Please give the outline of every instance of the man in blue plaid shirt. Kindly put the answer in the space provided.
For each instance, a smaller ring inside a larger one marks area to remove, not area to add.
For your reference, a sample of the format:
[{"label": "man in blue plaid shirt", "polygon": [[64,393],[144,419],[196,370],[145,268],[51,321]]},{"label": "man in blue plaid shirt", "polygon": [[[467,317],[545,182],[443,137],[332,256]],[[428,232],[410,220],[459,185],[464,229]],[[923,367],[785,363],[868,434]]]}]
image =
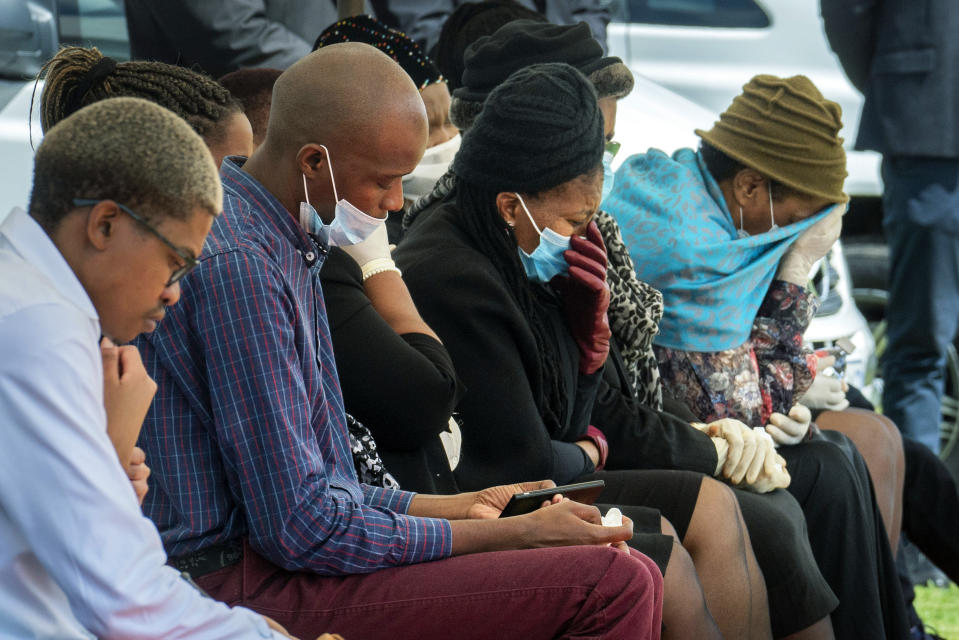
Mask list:
[{"label": "man in blue plaid shirt", "polygon": [[[597,509],[562,500],[525,516],[495,519],[513,492],[551,485],[531,482],[453,496],[428,496],[359,484],[355,476],[319,275],[330,241],[343,244],[402,205],[401,177],[416,166],[426,147],[427,123],[423,103],[411,80],[394,61],[369,45],[346,43],[323,48],[295,64],[277,80],[267,138],[251,159],[229,158],[223,163],[224,212],[213,225],[199,267],[182,281],[182,298],[155,333],[137,343],[159,388],[140,440],[152,467],[155,485],[143,506],[160,530],[172,564],[187,571],[215,598],[265,612],[303,637],[334,630],[359,639],[408,635],[489,638],[508,630],[517,637],[659,638],[663,578],[649,559],[624,547],[633,526],[602,527]],[[371,277],[393,277],[396,272],[386,269]]]}]

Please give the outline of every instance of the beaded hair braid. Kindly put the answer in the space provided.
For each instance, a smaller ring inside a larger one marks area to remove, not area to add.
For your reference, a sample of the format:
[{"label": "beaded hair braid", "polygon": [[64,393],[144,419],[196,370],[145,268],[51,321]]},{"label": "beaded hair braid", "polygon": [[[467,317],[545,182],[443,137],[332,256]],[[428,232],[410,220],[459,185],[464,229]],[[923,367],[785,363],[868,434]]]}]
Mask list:
[{"label": "beaded hair braid", "polygon": [[66,47],[44,65],[37,78],[45,80],[40,103],[41,126],[44,132],[61,120],[83,107],[103,99],[114,97],[136,97],[145,99],[165,107],[187,121],[198,134],[208,140],[216,140],[223,133],[221,125],[228,115],[242,112],[242,107],[225,88],[208,76],[185,68],[158,62],[146,61],[117,62],[105,57],[96,48]]}]

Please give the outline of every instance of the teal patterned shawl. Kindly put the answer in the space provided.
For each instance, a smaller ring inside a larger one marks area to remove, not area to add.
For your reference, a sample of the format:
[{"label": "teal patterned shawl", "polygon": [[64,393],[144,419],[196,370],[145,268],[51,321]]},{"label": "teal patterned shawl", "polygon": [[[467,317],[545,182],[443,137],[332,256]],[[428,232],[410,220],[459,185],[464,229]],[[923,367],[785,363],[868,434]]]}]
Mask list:
[{"label": "teal patterned shawl", "polygon": [[658,149],[629,157],[616,172],[615,187],[603,206],[618,222],[639,278],[660,290],[663,294],[665,309],[655,344],[678,350],[709,352],[721,351],[743,345],[749,337],[753,320],[775,274],[779,261],[798,235],[828,213],[829,209],[805,220],[754,236],[739,238],[719,186],[708,172],[700,154],[690,149],[681,149],[671,157]]}]

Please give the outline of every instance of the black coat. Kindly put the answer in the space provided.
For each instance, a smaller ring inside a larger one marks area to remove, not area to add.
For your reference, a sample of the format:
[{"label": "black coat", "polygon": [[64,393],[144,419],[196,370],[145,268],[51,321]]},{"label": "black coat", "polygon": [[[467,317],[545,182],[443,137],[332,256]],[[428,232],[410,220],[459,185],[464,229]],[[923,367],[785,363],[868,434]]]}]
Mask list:
[{"label": "black coat", "polygon": [[346,410],[370,429],[388,471],[396,477],[403,489],[429,493],[455,493],[457,489],[439,435],[445,428],[461,391],[449,356],[442,344],[429,335],[415,333],[398,335],[374,309],[363,288],[361,270],[354,260],[340,249],[333,247],[321,271],[321,281],[330,326],[331,338]]},{"label": "black coat", "polygon": [[592,465],[574,441],[582,437],[591,421],[606,433],[610,444],[609,468],[683,468],[712,474],[718,461],[711,440],[678,417],[637,405],[615,370],[586,376],[578,373],[579,352],[566,326],[558,301],[545,291],[536,297],[543,303],[550,331],[559,347],[561,372],[571,393],[563,413],[563,425],[552,434],[545,425],[534,400],[540,365],[535,339],[528,320],[520,310],[492,262],[477,249],[455,220],[459,213],[454,202],[445,203],[408,233],[394,255],[422,315],[446,345],[466,392],[457,408],[463,419],[463,450],[456,476],[461,489],[474,489],[507,482],[550,478],[561,484],[591,470]]},{"label": "black coat", "polygon": [[887,155],[959,158],[959,4],[954,0],[821,0],[821,10],[828,39],[851,81],[865,96],[856,149],[875,150]]}]

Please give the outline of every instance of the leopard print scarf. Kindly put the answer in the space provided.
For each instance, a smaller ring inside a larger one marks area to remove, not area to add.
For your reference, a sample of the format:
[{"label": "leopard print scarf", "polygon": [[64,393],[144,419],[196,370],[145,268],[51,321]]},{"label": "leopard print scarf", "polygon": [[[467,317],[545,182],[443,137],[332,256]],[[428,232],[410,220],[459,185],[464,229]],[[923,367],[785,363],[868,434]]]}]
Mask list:
[{"label": "leopard print scarf", "polygon": [[662,390],[657,360],[652,348],[652,342],[658,331],[658,324],[663,314],[663,299],[660,292],[637,278],[632,260],[622,238],[618,225],[612,216],[600,210],[595,219],[606,246],[609,264],[607,276],[611,297],[608,315],[611,330],[616,339],[628,371],[632,376],[637,399],[643,404],[656,409],[662,409]]}]

